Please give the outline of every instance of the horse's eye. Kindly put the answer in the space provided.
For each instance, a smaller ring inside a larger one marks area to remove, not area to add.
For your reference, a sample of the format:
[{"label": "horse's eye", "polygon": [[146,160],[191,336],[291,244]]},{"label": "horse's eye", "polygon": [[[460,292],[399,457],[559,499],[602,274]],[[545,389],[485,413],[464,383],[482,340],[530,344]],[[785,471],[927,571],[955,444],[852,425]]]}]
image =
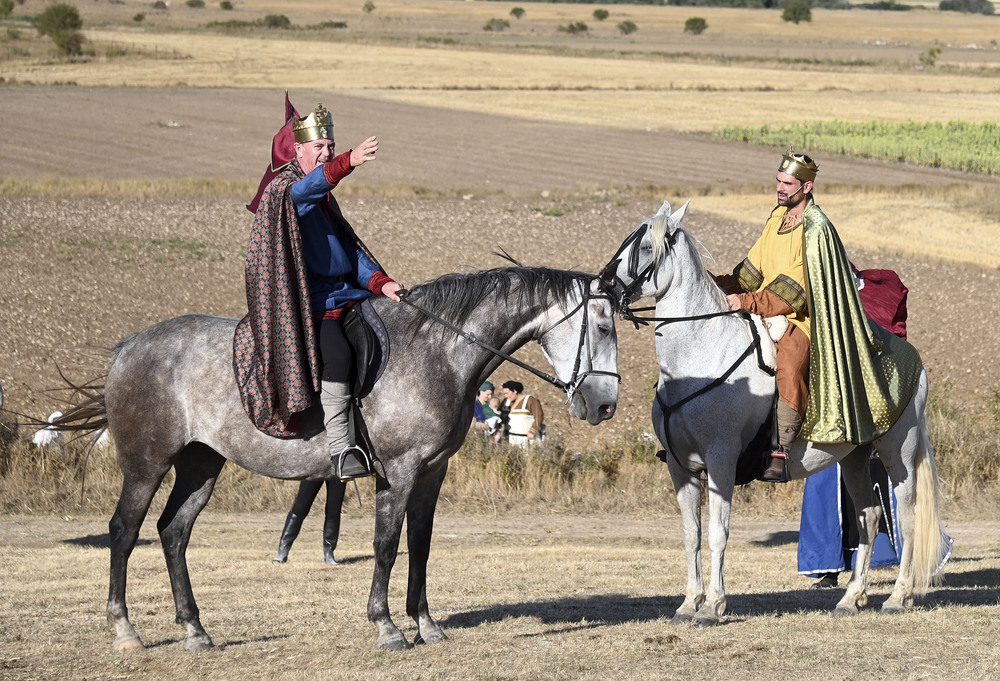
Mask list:
[{"label": "horse's eye", "polygon": [[601,335],[606,336],[610,335],[613,327],[608,324],[598,324],[597,328]]}]

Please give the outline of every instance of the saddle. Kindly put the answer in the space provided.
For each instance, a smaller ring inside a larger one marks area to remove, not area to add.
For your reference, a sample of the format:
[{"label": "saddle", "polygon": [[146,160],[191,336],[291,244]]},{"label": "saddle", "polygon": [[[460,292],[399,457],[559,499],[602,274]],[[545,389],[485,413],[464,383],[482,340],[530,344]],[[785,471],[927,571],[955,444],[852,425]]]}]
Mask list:
[{"label": "saddle", "polygon": [[351,445],[347,451],[353,452],[353,456],[340,456],[338,464],[338,478],[347,479],[370,474],[374,470],[373,465],[378,460],[362,414],[362,399],[368,395],[383,373],[390,356],[390,341],[383,323],[370,301],[366,299],[348,310],[342,320],[345,335],[351,347],[355,361],[352,370],[352,408],[349,416],[351,437]]},{"label": "saddle", "polygon": [[356,402],[368,395],[381,376],[389,359],[390,344],[388,335],[383,323],[369,300],[369,298],[350,308],[341,320],[348,341],[351,346],[355,360],[352,375],[352,395]]}]

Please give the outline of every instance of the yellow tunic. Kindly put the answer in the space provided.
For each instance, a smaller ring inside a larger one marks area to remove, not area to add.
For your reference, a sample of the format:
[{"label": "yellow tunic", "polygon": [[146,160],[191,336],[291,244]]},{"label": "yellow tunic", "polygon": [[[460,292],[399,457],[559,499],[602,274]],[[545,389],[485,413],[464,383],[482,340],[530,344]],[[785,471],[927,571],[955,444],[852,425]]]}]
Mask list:
[{"label": "yellow tunic", "polygon": [[779,205],[772,213],[764,228],[761,236],[750,250],[746,258],[736,270],[743,289],[750,292],[769,290],[787,303],[795,311],[794,315],[788,315],[789,320],[807,334],[811,335],[808,300],[809,288],[804,259],[803,227],[801,223],[785,233],[780,232],[782,220],[787,208]]}]

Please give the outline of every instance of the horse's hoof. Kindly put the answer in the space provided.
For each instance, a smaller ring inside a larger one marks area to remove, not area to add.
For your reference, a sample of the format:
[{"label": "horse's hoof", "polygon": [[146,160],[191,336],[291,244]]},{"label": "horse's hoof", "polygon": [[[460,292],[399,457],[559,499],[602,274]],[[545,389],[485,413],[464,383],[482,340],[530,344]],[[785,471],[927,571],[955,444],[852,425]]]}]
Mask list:
[{"label": "horse's hoof", "polygon": [[850,617],[854,616],[858,614],[857,608],[855,608],[844,606],[838,606],[832,613],[834,617],[841,618],[846,617]]},{"label": "horse's hoof", "polygon": [[906,608],[902,606],[898,605],[885,603],[880,609],[880,613],[886,615],[895,615],[902,614],[906,612]]},{"label": "horse's hoof", "polygon": [[214,644],[210,637],[206,634],[198,636],[190,637],[185,640],[183,644],[183,649],[190,652],[201,652],[214,648]]},{"label": "horse's hoof", "polygon": [[376,648],[380,650],[393,651],[403,651],[412,649],[413,646],[408,642],[402,634],[391,637],[380,637],[376,642]]},{"label": "horse's hoof", "polygon": [[447,635],[441,630],[439,629],[430,633],[425,637],[418,633],[414,640],[414,645],[431,644],[441,643],[448,640]]},{"label": "horse's hoof", "polygon": [[145,647],[139,636],[135,635],[115,640],[112,645],[112,650],[115,652],[121,652],[133,650],[144,650]]},{"label": "horse's hoof", "polygon": [[692,626],[698,628],[708,628],[716,626],[719,624],[719,618],[708,616],[696,616],[692,621]]},{"label": "horse's hoof", "polygon": [[693,620],[693,615],[689,613],[681,613],[677,612],[671,619],[671,625],[684,626],[689,625]]}]

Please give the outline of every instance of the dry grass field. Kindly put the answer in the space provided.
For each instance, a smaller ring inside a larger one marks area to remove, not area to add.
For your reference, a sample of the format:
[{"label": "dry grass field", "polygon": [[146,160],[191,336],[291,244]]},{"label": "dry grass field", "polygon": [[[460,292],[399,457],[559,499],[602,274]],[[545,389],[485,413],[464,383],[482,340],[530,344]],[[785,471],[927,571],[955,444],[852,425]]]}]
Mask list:
[{"label": "dry grass field", "polygon": [[[723,625],[711,630],[677,628],[668,622],[684,591],[683,554],[675,519],[517,514],[507,517],[445,515],[438,520],[430,563],[429,604],[451,641],[394,655],[373,650],[374,630],[364,616],[372,565],[370,517],[348,510],[338,554],[343,566],[322,566],[318,518],[309,518],[285,565],[271,564],[282,515],[208,513],[199,521],[188,555],[204,624],[219,648],[207,654],[184,654],[155,527],[148,522],[132,557],[131,616],[149,648],[141,654],[112,654],[104,616],[107,533],[104,521],[73,517],[42,519],[14,516],[0,517],[0,569],[5,575],[0,626],[0,678],[7,679],[348,679],[637,679],[806,679],[991,679],[1000,675],[1000,656],[995,645],[1000,567],[995,524],[968,526],[956,532],[958,554],[949,567],[946,582],[906,616],[879,616],[877,608],[890,592],[895,569],[873,570],[870,606],[855,618],[837,620],[828,615],[840,592],[808,590],[809,581],[795,574],[796,523],[761,521],[736,523],[727,556],[729,608]],[[390,591],[392,613],[409,639],[416,632],[403,611],[407,554],[402,553]]]},{"label": "dry grass field", "polygon": [[[613,6],[605,23],[592,19],[593,5],[526,3],[522,20],[508,16],[514,2],[379,0],[371,13],[352,3],[236,1],[233,11],[175,3],[165,12],[137,0],[79,3],[93,57],[60,59],[22,18],[42,12],[43,0],[25,0],[0,27],[0,335],[0,376],[10,409],[42,418],[60,405],[56,364],[83,378],[102,370],[92,351],[159,320],[186,313],[244,314],[243,257],[251,220],[244,209],[263,170],[286,88],[301,111],[322,100],[334,113],[342,150],[373,133],[383,140],[378,162],[366,165],[337,188],[345,213],[394,276],[408,284],[449,272],[497,266],[500,247],[529,264],[596,271],[631,229],[666,200],[694,199],[686,224],[726,270],[744,256],[770,208],[779,149],[749,148],[708,137],[714,126],[825,120],[998,120],[998,19],[936,12],[814,12],[811,24],[787,25],[776,11]],[[642,479],[640,466],[593,498],[547,490],[472,493],[477,480],[457,464],[446,485],[431,557],[429,599],[453,642],[400,655],[377,654],[364,612],[372,564],[370,498],[346,511],[340,569],[319,565],[319,518],[310,518],[287,566],[269,563],[294,485],[235,475],[198,522],[189,556],[196,595],[219,649],[207,655],[183,655],[153,520],[146,521],[129,580],[132,614],[150,649],[143,655],[111,654],[104,614],[112,462],[94,463],[103,496],[80,503],[74,476],[56,485],[34,466],[0,479],[0,679],[252,677],[525,679],[668,678],[992,678],[1000,675],[994,643],[1000,595],[1000,475],[993,426],[1000,412],[1000,340],[988,331],[1000,310],[999,178],[831,155],[821,161],[817,199],[836,224],[858,266],[895,268],[910,288],[910,337],[930,370],[935,435],[945,479],[947,526],[958,542],[943,585],[902,618],[881,618],[870,608],[854,620],[831,620],[832,594],[813,591],[795,572],[797,486],[746,493],[737,500],[728,569],[731,613],[716,631],[679,630],[668,625],[683,589],[683,554],[664,466]],[[607,451],[646,430],[654,363],[651,333],[619,324],[622,393],[617,417],[599,428],[569,422],[559,393],[506,366],[493,378],[522,380],[544,401],[551,436],[570,452]],[[290,17],[293,30],[207,29],[210,21],[254,21],[277,11]],[[390,594],[394,615],[404,624],[405,555],[400,556]],[[888,596],[895,570],[874,572],[873,606]],[[703,15],[710,28],[700,37],[682,33],[685,19]],[[940,47],[936,66],[917,70],[919,55]],[[587,35],[570,36],[557,27],[586,21]],[[501,33],[481,29],[494,16],[511,21]],[[614,27],[626,19],[640,30],[624,37]],[[347,29],[308,28],[326,21],[347,22]],[[545,365],[533,346],[521,358]]]}]

